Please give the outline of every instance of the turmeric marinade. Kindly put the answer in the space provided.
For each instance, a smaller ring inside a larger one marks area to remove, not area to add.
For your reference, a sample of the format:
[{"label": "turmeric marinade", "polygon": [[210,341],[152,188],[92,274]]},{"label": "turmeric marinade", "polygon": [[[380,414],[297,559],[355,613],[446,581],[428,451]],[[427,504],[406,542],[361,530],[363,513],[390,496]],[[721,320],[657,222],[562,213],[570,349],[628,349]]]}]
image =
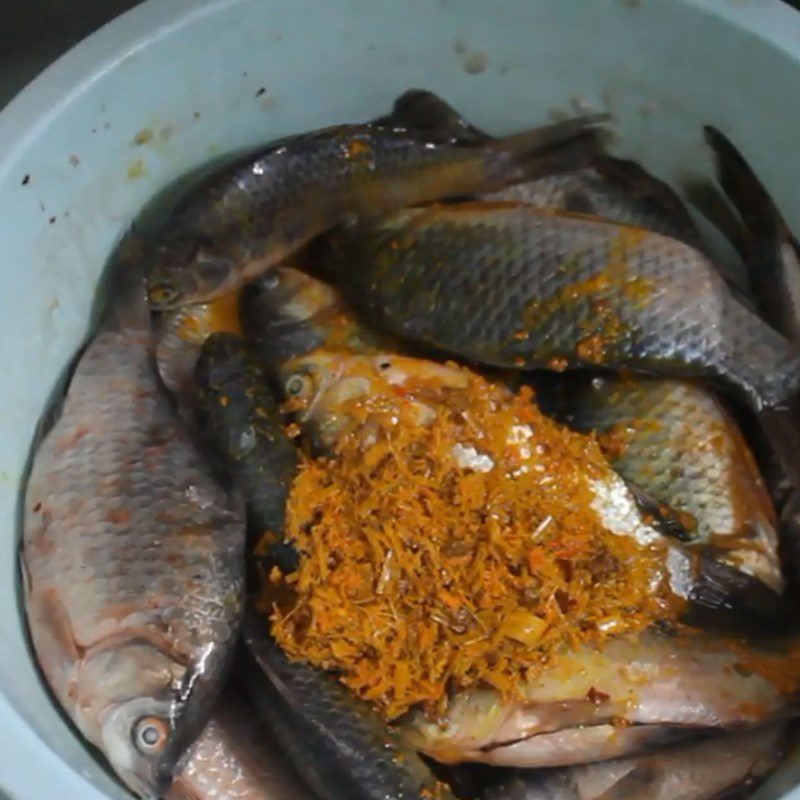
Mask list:
[{"label": "turmeric marinade", "polygon": [[[676,623],[704,580],[705,561],[662,535],[639,507],[627,485],[609,467],[595,439],[569,430],[541,414],[528,387],[516,393],[463,367],[378,351],[372,346],[342,348],[342,317],[296,309],[298,328],[305,327],[315,345],[310,351],[279,360],[274,366],[302,426],[323,454],[305,458],[291,489],[286,518],[287,536],[301,554],[298,570],[286,575],[272,570],[260,603],[273,621],[273,635],[289,655],[335,672],[357,695],[379,706],[392,719],[419,703],[442,713],[449,692],[486,683],[507,697],[544,670],[557,654],[583,645]],[[297,274],[287,270],[261,291],[259,320],[271,294],[286,308],[288,287],[300,297]],[[724,582],[737,571],[714,566],[714,577]],[[270,347],[285,353],[274,339],[264,336]]]}]

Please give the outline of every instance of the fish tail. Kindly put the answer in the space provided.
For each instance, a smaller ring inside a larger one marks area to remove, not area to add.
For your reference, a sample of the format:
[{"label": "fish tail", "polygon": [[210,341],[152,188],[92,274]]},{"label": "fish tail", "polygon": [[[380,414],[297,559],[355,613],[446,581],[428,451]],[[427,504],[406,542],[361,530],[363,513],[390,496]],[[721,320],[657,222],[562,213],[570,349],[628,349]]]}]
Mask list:
[{"label": "fish tail", "polygon": [[709,125],[704,127],[704,135],[715,156],[717,172],[720,183],[727,196],[736,208],[744,224],[753,236],[771,238],[788,235],[785,222],[768,192],[753,170],[730,140],[715,127]]},{"label": "fish tail", "polygon": [[604,130],[597,125],[607,119],[610,115],[598,114],[578,118],[530,130],[501,139],[493,140],[485,145],[490,166],[500,161],[497,174],[488,176],[490,181],[495,180],[499,188],[514,183],[537,179],[545,176],[590,166],[596,157],[602,153],[604,148]]}]

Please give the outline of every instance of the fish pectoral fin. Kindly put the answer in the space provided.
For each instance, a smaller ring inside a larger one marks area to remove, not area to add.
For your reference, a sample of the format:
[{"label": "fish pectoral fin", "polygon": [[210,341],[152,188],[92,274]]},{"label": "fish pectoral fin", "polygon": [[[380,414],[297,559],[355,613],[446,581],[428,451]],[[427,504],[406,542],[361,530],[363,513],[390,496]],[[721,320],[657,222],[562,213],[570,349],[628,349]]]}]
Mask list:
[{"label": "fish pectoral fin", "polygon": [[684,620],[699,627],[723,628],[756,635],[775,633],[786,629],[786,620],[793,620],[793,604],[758,579],[734,567],[701,554],[695,561],[694,583],[688,593],[689,607]]},{"label": "fish pectoral fin", "polygon": [[631,481],[623,479],[628,489],[634,498],[639,509],[657,531],[668,537],[685,542],[692,541],[695,537],[693,532],[698,524],[692,515],[680,512],[656,499],[654,496]]},{"label": "fish pectoral fin", "polygon": [[647,800],[655,795],[653,791],[663,778],[663,770],[659,768],[655,760],[644,759],[605,792],[598,796],[596,800]]}]

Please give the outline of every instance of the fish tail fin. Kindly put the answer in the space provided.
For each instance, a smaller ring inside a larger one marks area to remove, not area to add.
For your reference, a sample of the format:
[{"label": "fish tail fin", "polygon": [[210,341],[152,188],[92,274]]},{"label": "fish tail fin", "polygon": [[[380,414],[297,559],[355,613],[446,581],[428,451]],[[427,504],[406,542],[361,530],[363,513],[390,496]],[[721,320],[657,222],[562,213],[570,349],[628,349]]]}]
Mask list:
[{"label": "fish tail fin", "polygon": [[682,181],[681,188],[693,207],[724,236],[743,260],[747,257],[746,236],[742,222],[724,194],[716,184],[709,180],[698,178],[689,178]]},{"label": "fish tail fin", "polygon": [[708,125],[703,128],[706,141],[714,152],[718,177],[721,186],[737,210],[749,232],[754,236],[771,238],[788,235],[788,230],[785,222],[766,188],[739,151],[728,138],[713,126]]},{"label": "fish tail fin", "polygon": [[[611,118],[608,114],[587,115],[540,127],[489,142],[484,146],[493,154],[500,153],[505,157],[506,169],[503,177],[505,184],[534,179],[546,175],[587,166],[602,152],[605,144],[604,129],[598,126]],[[507,166],[509,157],[512,165],[510,171]]]},{"label": "fish tail fin", "polygon": [[150,309],[147,296],[145,260],[141,239],[129,232],[123,238],[116,250],[98,286],[96,304],[102,304],[104,311],[101,325],[107,330],[139,332],[149,332],[152,327]]}]

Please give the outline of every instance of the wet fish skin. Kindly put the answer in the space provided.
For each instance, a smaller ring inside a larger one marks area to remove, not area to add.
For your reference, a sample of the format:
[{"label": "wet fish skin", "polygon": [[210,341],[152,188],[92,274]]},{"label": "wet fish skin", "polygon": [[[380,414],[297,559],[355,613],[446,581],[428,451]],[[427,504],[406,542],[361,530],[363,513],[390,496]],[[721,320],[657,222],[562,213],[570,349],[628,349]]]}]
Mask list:
[{"label": "wet fish skin", "polygon": [[302,271],[289,267],[280,266],[271,271],[267,276],[245,288],[241,294],[240,311],[244,335],[259,354],[263,364],[268,367],[307,353],[324,345],[328,348],[358,352],[376,352],[390,343],[388,339],[360,324],[348,309],[338,292],[330,285]]},{"label": "wet fish skin", "polygon": [[365,389],[364,380],[345,378],[331,381],[331,376],[339,371],[338,363],[355,354],[380,358],[379,354],[395,347],[390,340],[363,326],[352,316],[339,295],[331,286],[303,272],[290,268],[278,267],[260,281],[242,291],[241,314],[245,334],[281,398],[292,401],[300,400],[309,392],[331,386],[335,401],[317,403],[306,411],[299,410],[297,418],[314,450],[319,453],[327,450],[349,425],[348,417],[337,407]]},{"label": "wet fish skin", "polygon": [[291,547],[281,542],[285,519],[285,507],[297,467],[298,452],[284,430],[284,419],[277,400],[266,383],[266,378],[256,360],[239,337],[226,333],[215,333],[208,338],[202,347],[195,371],[198,390],[197,411],[199,426],[214,451],[218,455],[229,478],[241,493],[247,505],[249,528],[256,538],[271,533],[277,540],[269,555],[287,572],[293,571],[297,565],[297,555]]},{"label": "wet fish skin", "polygon": [[538,404],[577,431],[599,433],[608,459],[616,471],[661,503],[690,516],[696,525],[691,532],[693,545],[727,563],[756,576],[778,592],[783,588],[778,550],[775,513],[753,456],[733,417],[709,389],[696,383],[639,376],[575,376],[542,379],[537,395]]},{"label": "wet fish skin", "polygon": [[427,766],[377,714],[369,705],[358,700],[331,675],[306,664],[290,662],[268,635],[267,621],[251,614],[245,623],[245,642],[251,657],[243,677],[245,687],[258,712],[271,729],[298,771],[322,800],[420,800],[424,798],[452,800],[450,792],[437,782]]},{"label": "wet fish skin", "polygon": [[561,172],[510,186],[484,196],[483,200],[512,201],[523,202],[536,207],[588,214],[618,223],[647,229],[682,241],[699,251],[703,249],[701,237],[684,204],[670,186],[649,174],[635,161],[596,154],[588,167]]},{"label": "wet fish skin", "polygon": [[657,234],[593,219],[547,212],[522,205],[477,203],[406,210],[373,225],[354,226],[331,240],[326,259],[348,301],[370,320],[391,334],[488,365],[517,368],[599,366],[682,375],[711,375],[724,381],[757,410],[780,405],[800,389],[800,352],[736,301],[710,261],[687,245]]},{"label": "wet fish skin", "polygon": [[526,161],[535,160],[537,150],[589,129],[607,116],[596,114],[476,145],[443,142],[416,131],[395,126],[379,127],[373,124],[347,125],[329,128],[274,143],[265,151],[207,179],[179,204],[149,256],[152,264],[149,280],[151,306],[161,310],[204,301],[234,289],[258,276],[319,234],[355,215],[372,217],[407,205],[497,188],[526,175]]},{"label": "wet fish skin", "polygon": [[725,734],[647,755],[542,772],[520,771],[486,793],[485,800],[710,800],[737,788],[750,787],[776,766],[783,753],[785,736],[784,726],[776,725],[740,733]]},{"label": "wet fish skin", "polygon": [[236,334],[240,332],[238,320],[238,298],[234,293],[220,298],[213,302],[184,307],[162,314],[156,324],[156,356],[159,373],[166,387],[180,398],[190,398],[194,388],[194,368],[203,343],[214,332],[224,331]]},{"label": "wet fish skin", "polygon": [[313,800],[311,793],[286,761],[285,755],[263,726],[253,716],[252,709],[242,693],[229,684],[216,706],[213,715],[188,753],[186,762],[178,772],[164,800]]},{"label": "wet fish skin", "polygon": [[[792,342],[800,343],[800,246],[768,191],[744,157],[727,137],[714,127],[706,126],[703,131],[715,155],[718,178],[726,194],[740,214],[744,229],[743,240],[743,253],[752,292],[765,319]],[[787,571],[795,584],[800,573],[800,464],[797,457],[800,446],[800,409],[796,402],[784,414],[776,416],[772,423],[775,429],[770,439],[785,474],[785,481],[795,488],[781,512],[781,533]]]},{"label": "wet fish skin", "polygon": [[[501,200],[520,201],[539,207],[591,214],[612,221],[644,228],[681,240],[698,250],[702,250],[702,239],[684,203],[670,186],[649,173],[635,161],[604,155],[598,146],[571,149],[562,143],[549,159],[541,159],[538,174],[543,176],[509,186],[484,196],[484,200]],[[470,123],[445,101],[432,92],[417,89],[407,91],[396,100],[391,114],[378,120],[379,125],[395,121],[443,138],[463,142],[478,143],[490,140],[490,136]]]},{"label": "wet fish skin", "polygon": [[[416,396],[412,406],[422,426],[436,417],[435,404],[453,401],[445,396],[466,389],[467,373],[453,366],[398,353],[391,342],[382,341],[360,326],[330,287],[299,271],[282,268],[243,295],[242,317],[245,329],[255,343],[261,364],[272,376],[279,393],[292,404],[305,441],[318,453],[329,452],[346,433],[358,431],[368,439],[371,429],[359,407],[359,399],[396,398],[399,386]],[[619,534],[663,542],[671,589],[687,603],[687,619],[700,626],[732,627],[740,634],[752,630],[760,631],[782,625],[787,601],[755,579],[668,539],[648,521],[625,484],[611,469],[605,479],[594,484],[596,506]]]},{"label": "wet fish skin", "polygon": [[22,553],[26,611],[34,650],[43,673],[56,698],[87,740],[99,748],[123,781],[141,796],[157,795],[168,787],[175,764],[203,725],[227,671],[239,629],[243,605],[244,525],[238,508],[211,476],[209,468],[183,429],[155,374],[147,308],[143,314],[119,310],[91,341],[77,363],[58,417],[36,451],[25,496]]},{"label": "wet fish skin", "polygon": [[522,686],[520,699],[504,701],[498,692],[483,688],[454,696],[444,718],[432,723],[416,712],[405,723],[409,741],[430,757],[445,762],[474,761],[501,766],[533,768],[563,766],[616,758],[683,738],[739,726],[752,727],[792,714],[783,697],[764,677],[737,668],[743,659],[714,636],[689,636],[648,633],[637,640],[611,639],[598,647],[587,645],[560,657],[538,678]]}]

